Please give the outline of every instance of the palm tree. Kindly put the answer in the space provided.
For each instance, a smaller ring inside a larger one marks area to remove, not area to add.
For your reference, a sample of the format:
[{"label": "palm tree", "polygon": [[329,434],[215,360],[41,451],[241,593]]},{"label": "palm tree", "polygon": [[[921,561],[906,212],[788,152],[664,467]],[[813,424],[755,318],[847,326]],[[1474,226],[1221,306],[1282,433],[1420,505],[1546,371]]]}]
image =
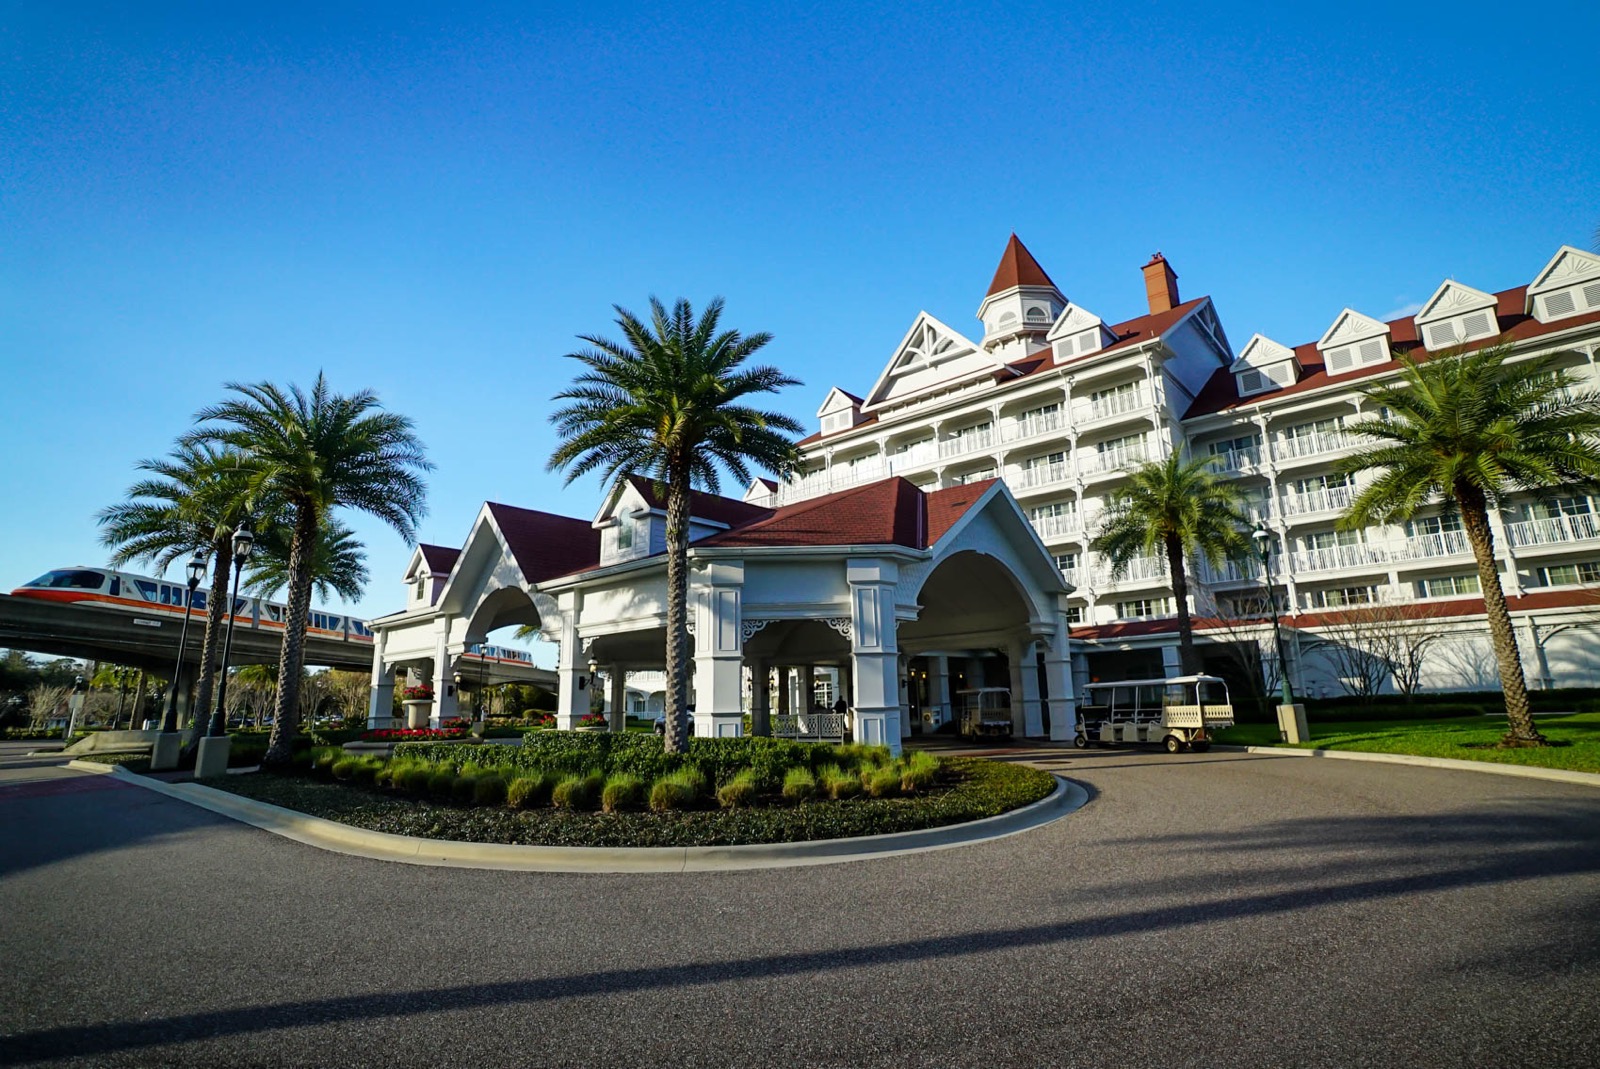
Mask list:
[{"label": "palm tree", "polygon": [[1340,461],[1340,470],[1349,473],[1382,469],[1373,483],[1357,495],[1338,525],[1347,530],[1406,519],[1439,498],[1458,513],[1476,560],[1490,634],[1505,697],[1509,728],[1503,746],[1543,745],[1546,741],[1533,724],[1520,657],[1504,597],[1489,517],[1513,491],[1544,492],[1563,485],[1600,484],[1600,394],[1569,395],[1576,381],[1555,366],[1555,356],[1508,363],[1511,347],[1502,343],[1470,352],[1454,349],[1424,362],[1399,353],[1400,382],[1363,390],[1380,413],[1347,427],[1347,431],[1382,443]]},{"label": "palm tree", "polygon": [[745,336],[734,330],[718,331],[724,302],[713,298],[697,320],[688,300],[678,300],[670,312],[653,296],[649,323],[614,305],[625,343],[582,334],[589,347],[568,355],[586,368],[556,400],[570,402],[552,417],[562,441],[549,460],[549,470],[567,469],[566,483],[597,470],[608,487],[630,473],[652,477],[666,491],[668,608],[666,652],[667,687],[665,747],[677,752],[687,747],[687,562],[690,489],[696,484],[717,492],[721,467],[742,481],[750,478],[750,464],[781,475],[790,471],[798,456],[792,435],[803,430],[798,422],[786,415],[747,406],[746,398],[800,383],[771,366],[740,367],[772,339],[766,332]]},{"label": "palm tree", "polygon": [[[370,576],[366,567],[364,548],[351,529],[337,519],[330,519],[320,526],[316,546],[311,556],[312,588],[317,598],[325,603],[336,596],[352,602],[359,599]],[[242,586],[244,590],[256,596],[275,597],[289,586],[289,564],[292,547],[292,531],[283,524],[274,524],[266,527],[256,538],[255,551],[251,558],[251,573]]]},{"label": "palm tree", "polygon": [[250,460],[239,450],[200,443],[180,443],[167,458],[140,461],[136,468],[149,476],[134,483],[127,492],[127,500],[102,510],[97,516],[103,544],[113,549],[109,563],[118,567],[135,561],[152,564],[160,575],[178,558],[197,551],[211,559],[212,570],[195,708],[182,752],[191,754],[205,730],[220,653],[224,610],[227,605],[232,532],[249,514]]},{"label": "palm tree", "polygon": [[1163,555],[1169,568],[1178,622],[1181,664],[1185,675],[1199,671],[1189,610],[1186,562],[1203,559],[1215,566],[1227,559],[1246,559],[1250,550],[1247,519],[1242,510],[1243,495],[1238,484],[1215,473],[1210,458],[1185,459],[1176,451],[1164,460],[1148,462],[1132,470],[1130,485],[1108,511],[1088,548],[1107,557],[1113,579],[1125,575],[1135,558]]},{"label": "palm tree", "polygon": [[214,442],[247,452],[252,461],[251,488],[255,496],[281,502],[290,530],[287,578],[287,608],[272,732],[264,764],[285,764],[290,760],[298,723],[299,689],[304,659],[304,639],[315,572],[314,561],[322,530],[337,508],[351,508],[377,516],[410,542],[415,540],[415,524],[425,513],[426,486],[419,473],[431,468],[409,418],[379,409],[376,395],[367,389],[348,396],[333,393],[320,372],[309,394],[295,385],[285,389],[270,383],[227,385],[236,397],[201,410],[196,418],[202,425],[185,437],[189,443]]}]

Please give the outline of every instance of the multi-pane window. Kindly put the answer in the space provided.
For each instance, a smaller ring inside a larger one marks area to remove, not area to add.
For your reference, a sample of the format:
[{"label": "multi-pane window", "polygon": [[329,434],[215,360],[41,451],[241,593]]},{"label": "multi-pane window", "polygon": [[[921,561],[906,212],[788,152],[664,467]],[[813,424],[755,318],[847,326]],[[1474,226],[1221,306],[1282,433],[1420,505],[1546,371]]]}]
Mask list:
[{"label": "multi-pane window", "polygon": [[1052,466],[1059,466],[1065,464],[1066,456],[1065,451],[1057,451],[1047,455],[1031,457],[1022,462],[1023,471],[1032,471],[1038,469],[1046,469]]},{"label": "multi-pane window", "polygon": [[1033,507],[1029,511],[1029,517],[1033,520],[1041,520],[1051,518],[1072,516],[1076,514],[1076,503],[1071,501],[1054,502]]},{"label": "multi-pane window", "polygon": [[633,542],[633,521],[623,517],[618,523],[617,532],[617,547],[619,551],[625,551],[631,549]]},{"label": "multi-pane window", "polygon": [[1338,608],[1342,607],[1373,604],[1378,600],[1377,587],[1369,585],[1333,588],[1317,591],[1310,597],[1314,607]]},{"label": "multi-pane window", "polygon": [[1259,443],[1259,439],[1254,434],[1241,437],[1209,443],[1209,454],[1214,456],[1229,454],[1253,454]]},{"label": "multi-pane window", "polygon": [[1117,616],[1121,619],[1149,619],[1170,614],[1169,598],[1144,598],[1117,602]]},{"label": "multi-pane window", "polygon": [[1057,567],[1063,574],[1070,577],[1070,573],[1075,572],[1079,564],[1079,557],[1077,553],[1062,553],[1054,555],[1054,560]]},{"label": "multi-pane window", "polygon": [[1082,606],[1069,606],[1065,611],[1065,615],[1066,619],[1069,624],[1078,624],[1082,623],[1084,610]]},{"label": "multi-pane window", "polygon": [[1407,523],[1407,531],[1411,536],[1436,535],[1462,531],[1460,516],[1455,514],[1441,516],[1427,517],[1412,520]]},{"label": "multi-pane window", "polygon": [[1105,402],[1115,402],[1132,398],[1139,389],[1139,383],[1129,382],[1117,386],[1091,392],[1090,397],[1091,403],[1098,405]]},{"label": "multi-pane window", "polygon": [[1544,584],[1550,586],[1600,583],[1600,561],[1588,561],[1544,567],[1539,570]]},{"label": "multi-pane window", "polygon": [[1301,536],[1302,547],[1308,551],[1329,549],[1339,546],[1360,545],[1363,540],[1363,533],[1360,529],[1317,532]]},{"label": "multi-pane window", "polygon": [[1354,475],[1346,473],[1331,473],[1295,480],[1292,484],[1293,493],[1304,496],[1317,493],[1325,490],[1349,487],[1354,486]]},{"label": "multi-pane window", "polygon": [[1330,417],[1288,427],[1282,431],[1283,440],[1290,441],[1315,438],[1320,435],[1336,435],[1341,431],[1343,424],[1343,417]]},{"label": "multi-pane window", "polygon": [[1562,496],[1534,503],[1529,510],[1535,518],[1554,518],[1588,515],[1592,513],[1592,504],[1588,497],[1581,496]]},{"label": "multi-pane window", "polygon": [[1476,574],[1468,574],[1421,579],[1416,583],[1418,595],[1425,598],[1431,598],[1473,595],[1481,592],[1480,577]]}]

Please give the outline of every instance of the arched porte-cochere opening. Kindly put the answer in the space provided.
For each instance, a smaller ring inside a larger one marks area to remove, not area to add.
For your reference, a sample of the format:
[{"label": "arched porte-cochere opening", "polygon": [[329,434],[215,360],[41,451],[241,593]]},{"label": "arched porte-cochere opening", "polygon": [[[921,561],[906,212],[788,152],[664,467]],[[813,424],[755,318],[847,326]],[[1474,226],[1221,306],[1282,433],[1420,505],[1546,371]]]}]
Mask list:
[{"label": "arched porte-cochere opening", "polygon": [[1055,634],[1054,605],[1039,604],[1008,564],[986,552],[965,549],[942,560],[927,577],[916,597],[920,608],[917,618],[900,624],[899,642],[904,665],[906,731],[912,733],[956,730],[966,693],[983,687],[1009,690],[1013,733],[1019,736],[1051,733],[1050,697],[1062,708],[1056,719],[1070,721],[1070,691],[1064,675],[1051,687],[1049,654]]}]

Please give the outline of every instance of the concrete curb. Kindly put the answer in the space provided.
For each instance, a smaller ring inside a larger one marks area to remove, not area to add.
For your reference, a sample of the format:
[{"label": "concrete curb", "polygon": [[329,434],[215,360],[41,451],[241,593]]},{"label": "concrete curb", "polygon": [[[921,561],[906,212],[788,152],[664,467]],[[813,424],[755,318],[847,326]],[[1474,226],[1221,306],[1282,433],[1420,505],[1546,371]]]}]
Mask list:
[{"label": "concrete curb", "polygon": [[829,864],[917,853],[985,842],[1013,835],[1053,822],[1081,808],[1089,800],[1086,789],[1057,775],[1057,789],[1043,800],[1005,814],[957,825],[891,834],[809,842],[716,847],[598,848],[471,843],[411,837],[367,830],[283,808],[194,783],[169,784],[111,766],[72,762],[67,767],[116,776],[123,780],[309,846],[368,859],[432,866],[538,872],[611,873],[725,871]]},{"label": "concrete curb", "polygon": [[1600,775],[1566,770],[1514,765],[1494,762],[1439,758],[1410,755],[1267,746],[1218,746],[1213,749],[1269,755],[1361,761],[1469,771],[1589,786],[1600,787]]}]

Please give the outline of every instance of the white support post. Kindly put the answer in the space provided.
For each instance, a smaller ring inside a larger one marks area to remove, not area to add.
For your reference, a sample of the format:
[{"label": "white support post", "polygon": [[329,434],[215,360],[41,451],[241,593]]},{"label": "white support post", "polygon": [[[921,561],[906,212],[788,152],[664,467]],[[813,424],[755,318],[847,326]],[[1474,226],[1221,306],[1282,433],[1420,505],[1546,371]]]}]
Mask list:
[{"label": "white support post", "polygon": [[454,667],[449,651],[450,618],[446,616],[440,618],[434,658],[434,703],[430,718],[431,727],[437,728],[457,717],[457,697],[454,679]]},{"label": "white support post", "polygon": [[582,716],[589,714],[590,702],[587,667],[577,629],[577,594],[570,592],[561,594],[559,603],[562,619],[558,650],[556,728],[563,730],[575,730]]},{"label": "white support post", "polygon": [[1030,640],[1014,644],[1011,670],[1013,693],[1016,699],[1013,704],[1013,728],[1026,737],[1041,737],[1044,733],[1035,641]]},{"label": "white support post", "polygon": [[691,584],[690,601],[696,616],[694,674],[696,701],[694,732],[697,737],[736,737],[743,734],[743,647],[741,600],[744,566],[740,561],[712,561],[697,572]]},{"label": "white support post", "polygon": [[777,671],[777,687],[778,707],[777,711],[779,715],[787,715],[791,713],[793,705],[791,691],[792,684],[791,675],[791,668],[787,666],[778,666]]},{"label": "white support post", "polygon": [[851,628],[852,670],[854,681],[854,741],[887,746],[897,756],[901,751],[900,704],[895,593],[899,567],[893,561],[875,558],[861,558],[848,561],[847,576],[850,589],[852,616]]},{"label": "white support post", "polygon": [[1071,741],[1076,733],[1075,695],[1071,660],[1069,626],[1064,612],[1056,615],[1056,632],[1045,651],[1045,683],[1049,708],[1049,737],[1055,741]]},{"label": "white support post", "polygon": [[609,667],[610,695],[610,707],[608,721],[608,730],[613,733],[620,733],[626,731],[626,683],[627,671],[616,664]]},{"label": "white support post", "polygon": [[394,709],[395,667],[384,667],[379,660],[374,666],[369,705],[368,728],[374,730],[390,727],[395,721]]},{"label": "white support post", "polygon": [[[909,703],[909,659],[903,654],[897,658],[896,674],[897,678],[897,695],[899,707],[900,735],[902,742],[911,736],[911,725]],[[998,417],[995,424],[998,425]]]},{"label": "white support post", "polygon": [[752,734],[758,736],[771,736],[770,716],[770,670],[767,662],[763,660],[751,661],[751,702]]},{"label": "white support post", "polygon": [[929,706],[934,715],[928,721],[929,728],[935,730],[953,718],[950,692],[948,658],[942,654],[926,658],[929,665],[929,691],[928,698]]}]

